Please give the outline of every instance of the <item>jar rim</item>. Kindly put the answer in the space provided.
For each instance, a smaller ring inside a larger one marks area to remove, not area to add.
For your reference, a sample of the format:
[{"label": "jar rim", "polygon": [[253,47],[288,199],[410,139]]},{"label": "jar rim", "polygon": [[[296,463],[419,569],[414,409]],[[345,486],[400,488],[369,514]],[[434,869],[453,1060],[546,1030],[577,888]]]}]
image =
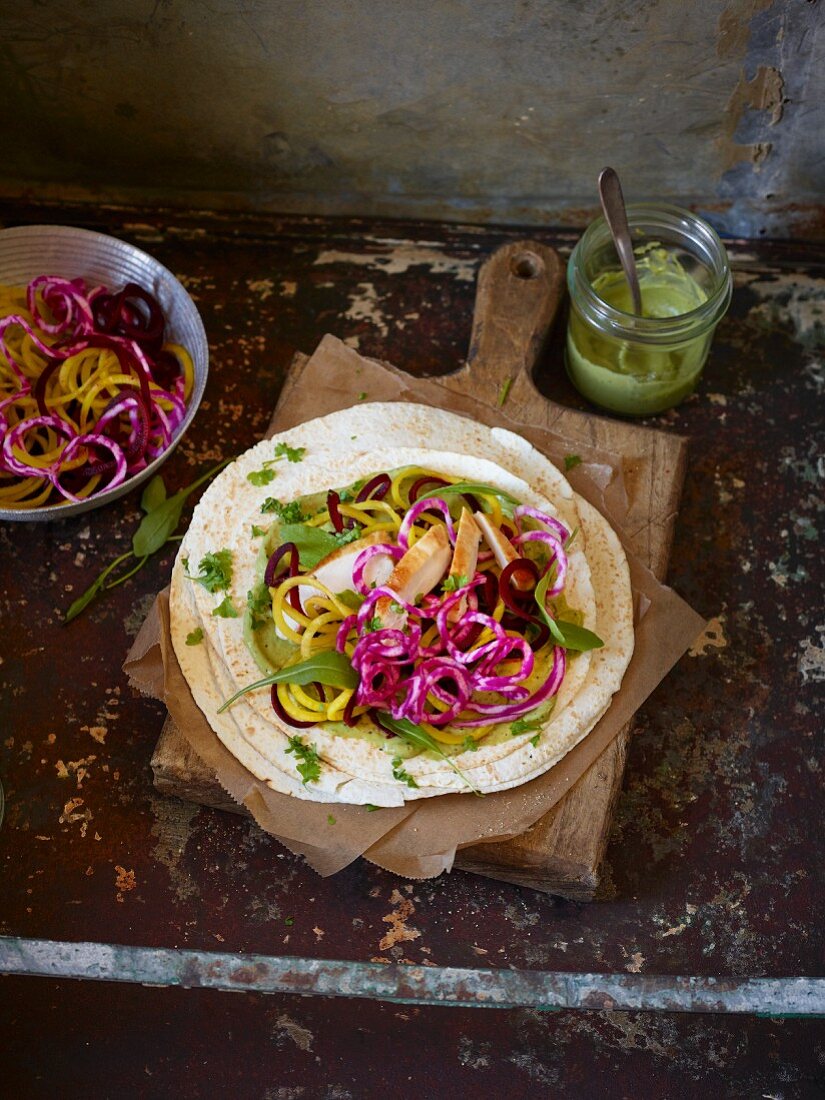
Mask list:
[{"label": "jar rim", "polygon": [[612,306],[597,294],[584,269],[583,259],[588,249],[611,240],[610,231],[603,216],[596,218],[587,228],[575,246],[568,262],[567,279],[571,299],[592,322],[620,337],[646,343],[673,342],[696,335],[697,329],[704,329],[716,324],[728,307],[732,294],[732,277],[727,252],[719,236],[706,221],[691,211],[671,204],[646,202],[627,204],[628,223],[631,229],[638,225],[681,233],[688,251],[702,255],[714,278],[714,284],[706,300],[692,309],[675,317],[657,318],[640,317]]}]

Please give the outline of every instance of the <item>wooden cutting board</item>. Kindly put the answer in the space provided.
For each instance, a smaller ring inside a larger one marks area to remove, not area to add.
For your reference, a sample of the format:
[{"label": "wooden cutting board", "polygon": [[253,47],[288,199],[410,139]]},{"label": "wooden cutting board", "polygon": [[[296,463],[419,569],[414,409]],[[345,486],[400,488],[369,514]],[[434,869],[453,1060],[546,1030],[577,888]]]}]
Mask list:
[{"label": "wooden cutting board", "polygon": [[[635,504],[628,524],[633,552],[662,580],[665,576],[685,469],[686,445],[684,438],[566,408],[545,399],[534,386],[533,371],[553,323],[564,292],[564,268],[555,250],[528,240],[507,245],[496,251],[480,270],[468,361],[460,372],[438,379],[403,378],[413,397],[435,384],[454,394],[471,394],[488,408],[490,422],[500,419],[499,404],[505,385],[507,417],[538,428],[548,428],[583,446],[593,446],[621,454],[625,481],[632,484]],[[629,724],[558,804],[523,835],[508,841],[473,846],[459,851],[454,865],[468,871],[579,900],[591,900],[597,893],[613,808],[620,790],[630,729]],[[168,718],[151,761],[156,788],[161,792],[231,812],[247,814],[226,793]],[[290,425],[288,404],[301,384],[308,357],[296,355],[272,421],[271,431]],[[339,407],[351,406],[357,395],[354,381],[352,395],[343,395]]]}]

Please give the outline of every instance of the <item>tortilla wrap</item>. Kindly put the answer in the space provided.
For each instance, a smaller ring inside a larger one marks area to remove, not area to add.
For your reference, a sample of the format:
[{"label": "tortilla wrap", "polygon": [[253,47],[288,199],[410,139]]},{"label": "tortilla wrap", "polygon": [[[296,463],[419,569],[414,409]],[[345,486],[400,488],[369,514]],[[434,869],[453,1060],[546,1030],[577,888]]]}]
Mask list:
[{"label": "tortilla wrap", "polygon": [[[286,752],[295,729],[278,719],[270,705],[268,689],[249,693],[220,715],[219,706],[240,688],[260,678],[260,671],[243,638],[242,618],[219,618],[211,614],[224,594],[243,609],[247,591],[255,585],[259,543],[251,527],[271,518],[260,515],[263,499],[275,493],[282,502],[368,478],[380,470],[420,465],[464,481],[486,482],[580,530],[570,550],[565,600],[583,616],[583,625],[601,636],[604,646],[571,659],[554,707],[541,729],[512,736],[508,726],[480,742],[476,751],[460,752],[451,759],[480,792],[508,789],[543,773],[575,746],[599,720],[619,686],[633,649],[632,604],[627,564],[617,537],[601,515],[573,492],[565,478],[548,460],[518,436],[424,406],[378,403],[328,415],[258,444],[223,471],[202,497],[180,549],[172,575],[170,606],[173,647],[197,703],[220,740],[252,773],[278,791],[309,800],[393,806],[414,799],[469,790],[466,781],[445,761],[429,751],[404,760],[404,768],[419,786],[410,788],[392,776],[392,742],[385,748],[359,736],[341,736],[320,725],[299,732],[317,751],[321,764],[319,780],[302,784],[293,756]],[[228,593],[212,594],[186,577],[182,559],[196,561],[222,547],[232,550],[233,576]],[[250,483],[247,475],[272,458],[275,442],[307,448],[300,463],[278,462],[276,480],[263,488]],[[204,631],[202,644],[186,645],[187,635],[199,628]]]}]

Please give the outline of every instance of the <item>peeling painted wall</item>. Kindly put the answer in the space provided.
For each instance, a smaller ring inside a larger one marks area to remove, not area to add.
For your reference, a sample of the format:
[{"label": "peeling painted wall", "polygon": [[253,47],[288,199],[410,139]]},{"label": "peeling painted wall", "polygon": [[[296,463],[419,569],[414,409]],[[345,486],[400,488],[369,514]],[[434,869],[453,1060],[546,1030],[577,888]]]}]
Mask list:
[{"label": "peeling painted wall", "polygon": [[78,0],[1,0],[0,95],[5,139],[0,169],[0,195],[118,200],[303,212],[373,214],[507,222],[583,221],[593,204],[596,172],[609,161],[624,175],[628,197],[689,202],[706,211],[723,229],[742,234],[802,232],[821,223],[825,186],[825,20],[818,0],[397,0],[308,3],[303,0]]}]

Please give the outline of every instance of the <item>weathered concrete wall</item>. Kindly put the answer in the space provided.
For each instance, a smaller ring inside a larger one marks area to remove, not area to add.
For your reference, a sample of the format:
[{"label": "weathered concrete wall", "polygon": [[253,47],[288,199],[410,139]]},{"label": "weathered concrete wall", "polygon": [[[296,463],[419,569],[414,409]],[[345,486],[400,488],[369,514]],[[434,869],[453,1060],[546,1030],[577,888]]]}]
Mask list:
[{"label": "weathered concrete wall", "polygon": [[3,124],[0,193],[58,197],[93,197],[293,211],[359,213],[510,222],[581,221],[593,203],[596,172],[607,162],[621,171],[628,195],[695,203],[731,232],[803,232],[825,197],[825,39],[823,9],[815,0],[338,0],[75,0],[1,0],[0,96]]}]

